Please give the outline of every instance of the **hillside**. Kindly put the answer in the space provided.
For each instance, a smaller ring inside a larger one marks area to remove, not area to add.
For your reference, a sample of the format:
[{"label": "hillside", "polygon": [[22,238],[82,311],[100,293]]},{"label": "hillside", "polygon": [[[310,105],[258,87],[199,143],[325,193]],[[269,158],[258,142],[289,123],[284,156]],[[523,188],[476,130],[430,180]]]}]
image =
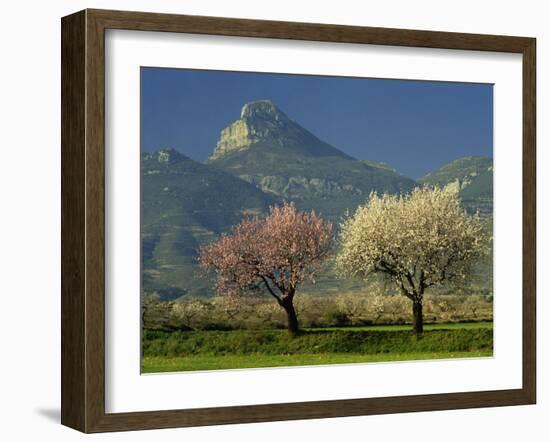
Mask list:
[{"label": "hillside", "polygon": [[493,206],[493,162],[491,158],[485,157],[467,157],[455,160],[443,166],[439,169],[419,179],[418,183],[434,185],[458,191],[462,201],[463,206],[471,213],[478,211],[483,216],[492,216]]},{"label": "hillside", "polygon": [[151,153],[143,154],[141,167],[142,181],[141,190],[142,194],[141,213],[142,239],[142,288],[147,291],[157,290],[164,298],[178,297],[184,294],[201,295],[209,294],[211,290],[210,281],[199,277],[196,260],[198,247],[205,242],[209,241],[239,222],[243,216],[264,213],[276,200],[248,183],[207,165],[196,162],[174,150],[166,149]]}]

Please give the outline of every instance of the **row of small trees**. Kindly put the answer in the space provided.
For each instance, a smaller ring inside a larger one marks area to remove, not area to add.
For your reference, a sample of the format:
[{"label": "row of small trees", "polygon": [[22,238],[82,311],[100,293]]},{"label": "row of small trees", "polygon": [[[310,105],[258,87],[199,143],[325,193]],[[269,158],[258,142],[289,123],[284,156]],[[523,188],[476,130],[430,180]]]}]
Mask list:
[{"label": "row of small trees", "polygon": [[461,208],[457,193],[426,187],[413,190],[410,194],[399,196],[371,194],[367,203],[345,219],[341,226],[338,244],[335,239],[333,225],[314,212],[301,212],[291,203],[272,207],[266,218],[247,218],[216,241],[201,248],[199,256],[200,266],[215,273],[217,295],[228,297],[231,302],[243,302],[251,290],[263,289],[286,312],[288,331],[293,335],[299,334],[299,324],[294,302],[299,286],[306,281],[314,282],[321,264],[337,249],[336,261],[338,270],[342,277],[356,277],[368,280],[373,274],[381,274],[395,285],[401,294],[411,301],[414,332],[423,333],[423,301],[426,291],[432,287],[465,282],[477,262],[490,251],[490,240],[479,217],[470,215]]},{"label": "row of small trees", "polygon": [[[143,296],[142,307],[143,311],[142,324],[145,329],[170,331],[201,330],[225,330],[286,328],[287,321],[285,311],[267,297],[252,298],[246,303],[228,303],[225,297],[216,296],[207,298],[186,297],[171,301],[162,300],[158,294],[148,294]],[[403,296],[385,293],[380,286],[368,286],[368,295],[360,293],[347,293],[330,296],[313,294],[302,292],[295,300],[295,308],[302,327],[312,328],[381,325],[400,325],[410,322],[410,301]],[[486,295],[440,295],[426,294],[423,301],[423,310],[425,321],[434,324],[439,323],[481,321],[491,321],[493,317],[492,302],[491,297]]]}]

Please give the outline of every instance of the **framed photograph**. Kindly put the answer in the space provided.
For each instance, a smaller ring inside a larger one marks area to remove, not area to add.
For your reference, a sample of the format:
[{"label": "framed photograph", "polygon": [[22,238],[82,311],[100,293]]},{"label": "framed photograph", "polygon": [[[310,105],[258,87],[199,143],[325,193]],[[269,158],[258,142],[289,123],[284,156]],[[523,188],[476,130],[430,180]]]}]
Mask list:
[{"label": "framed photograph", "polygon": [[62,423],[83,433],[531,404],[536,401],[535,289],[536,273],[535,42],[534,38],[98,10],[87,10],[62,18]]}]

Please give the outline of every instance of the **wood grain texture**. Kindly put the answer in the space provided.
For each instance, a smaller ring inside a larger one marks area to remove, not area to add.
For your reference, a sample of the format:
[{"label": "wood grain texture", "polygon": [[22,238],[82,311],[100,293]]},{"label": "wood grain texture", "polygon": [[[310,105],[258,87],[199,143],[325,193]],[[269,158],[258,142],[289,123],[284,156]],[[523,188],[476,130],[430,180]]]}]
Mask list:
[{"label": "wood grain texture", "polygon": [[[62,423],[84,432],[96,432],[316,418],[528,404],[534,403],[536,398],[535,309],[536,230],[535,83],[535,40],[530,38],[344,26],[114,11],[86,10],[64,18],[62,22],[62,368]],[[325,401],[111,414],[105,414],[105,123],[105,47],[104,34],[106,29],[118,29],[334,42],[521,53],[523,57],[523,356],[523,385],[522,389],[329,401]]]},{"label": "wood grain texture", "polygon": [[536,41],[532,38],[524,48],[523,55],[523,270],[523,388],[530,399],[531,404],[536,402]]},{"label": "wood grain texture", "polygon": [[86,373],[87,400],[86,409],[86,431],[90,431],[98,425],[105,413],[105,83],[105,69],[104,28],[101,22],[90,18],[90,13],[86,10],[86,43],[85,48],[87,69],[86,70],[86,103],[87,107],[86,120],[86,178],[85,182],[86,208],[86,308],[85,318],[86,322],[86,344],[87,348]]},{"label": "wood grain texture", "polygon": [[87,10],[94,18],[101,21],[106,29],[120,29],[149,31],[220,35],[298,40],[401,46],[484,51],[516,52],[520,54],[531,39],[523,37],[472,34],[401,29],[292,22],[181,15],[120,11],[96,10]]},{"label": "wood grain texture", "polygon": [[62,198],[61,202],[62,260],[61,272],[62,280],[61,314],[62,322],[61,345],[62,360],[61,364],[62,392],[61,423],[82,430],[85,426],[85,408],[86,404],[84,375],[86,370],[85,321],[85,232],[85,198],[84,187],[85,165],[84,153],[85,149],[85,58],[82,50],[85,39],[85,12],[80,12],[63,19],[62,34],[62,127],[61,188]]}]

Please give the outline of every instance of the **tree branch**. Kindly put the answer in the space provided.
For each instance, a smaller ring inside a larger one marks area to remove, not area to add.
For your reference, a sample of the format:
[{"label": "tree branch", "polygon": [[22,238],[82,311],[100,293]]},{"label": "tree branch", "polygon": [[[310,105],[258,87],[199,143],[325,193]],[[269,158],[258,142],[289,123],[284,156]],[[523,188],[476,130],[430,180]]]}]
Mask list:
[{"label": "tree branch", "polygon": [[404,295],[408,298],[413,301],[415,300],[414,296],[409,293],[406,289],[402,281],[400,279],[398,285],[399,285],[403,294]]},{"label": "tree branch", "polygon": [[410,273],[407,273],[406,276],[407,280],[409,283],[412,289],[413,293],[416,293],[417,291],[412,277]]},{"label": "tree branch", "polygon": [[269,284],[267,279],[262,275],[259,275],[260,277],[263,281],[270,294],[276,299],[279,304],[281,304],[282,300],[281,299],[272,289]]},{"label": "tree branch", "polygon": [[398,272],[389,264],[385,261],[381,260],[379,264],[383,267],[379,271],[390,274],[392,276],[398,276]]},{"label": "tree branch", "polygon": [[422,296],[426,287],[425,274],[424,270],[421,270],[419,280],[419,295]]}]

